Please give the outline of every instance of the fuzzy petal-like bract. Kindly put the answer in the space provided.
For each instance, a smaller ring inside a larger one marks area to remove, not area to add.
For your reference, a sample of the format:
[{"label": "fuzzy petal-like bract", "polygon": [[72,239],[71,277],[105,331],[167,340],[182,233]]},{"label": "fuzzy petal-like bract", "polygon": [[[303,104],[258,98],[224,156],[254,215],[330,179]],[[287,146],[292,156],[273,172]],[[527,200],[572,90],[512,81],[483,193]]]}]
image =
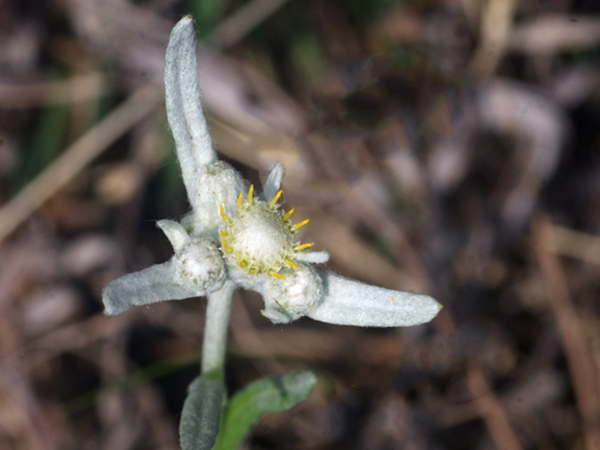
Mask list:
[{"label": "fuzzy petal-like bract", "polygon": [[323,283],[324,297],[316,308],[307,314],[311,318],[318,321],[341,325],[350,325],[366,327],[393,327],[417,325],[428,322],[434,318],[441,309],[441,305],[429,296],[410,293],[383,288],[348,279],[332,273],[320,271]]},{"label": "fuzzy petal-like bract", "polygon": [[202,108],[198,78],[195,39],[193,20],[190,15],[180,20],[172,31],[166,53],[165,72],[165,98],[168,121],[174,138],[185,185],[190,196],[194,193],[198,182],[197,171],[201,166],[212,164],[217,160],[212,140]]},{"label": "fuzzy petal-like bract", "polygon": [[190,239],[188,234],[182,225],[175,221],[163,219],[158,221],[157,225],[164,233],[169,240],[175,252],[179,252]]},{"label": "fuzzy petal-like bract", "polygon": [[263,186],[264,196],[266,201],[270,202],[281,188],[283,177],[285,170],[283,165],[279,161],[269,173],[266,181]]},{"label": "fuzzy petal-like bract", "polygon": [[103,291],[103,301],[105,308],[105,314],[110,316],[119,314],[127,310],[132,306],[146,305],[162,301],[182,299],[204,295],[204,293],[185,288],[175,281],[174,276],[173,263],[170,261],[165,263],[152,266],[137,272],[125,275],[113,281]]}]

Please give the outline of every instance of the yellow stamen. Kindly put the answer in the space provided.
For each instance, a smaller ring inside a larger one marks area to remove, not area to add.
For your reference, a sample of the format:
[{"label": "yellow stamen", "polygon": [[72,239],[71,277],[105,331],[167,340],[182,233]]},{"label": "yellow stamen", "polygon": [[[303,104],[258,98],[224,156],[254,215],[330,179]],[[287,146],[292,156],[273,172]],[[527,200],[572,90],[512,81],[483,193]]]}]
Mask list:
[{"label": "yellow stamen", "polygon": [[238,196],[237,203],[237,207],[240,208],[241,208],[243,199],[243,192],[240,192]]},{"label": "yellow stamen", "polygon": [[290,219],[288,218],[294,213],[295,209],[294,208],[290,209],[283,217],[283,221],[284,220]]},{"label": "yellow stamen", "polygon": [[283,192],[284,191],[280,190],[276,193],[275,197],[271,200],[270,205],[269,203],[270,208],[273,208],[283,193]]},{"label": "yellow stamen", "polygon": [[257,273],[257,269],[253,267],[252,266],[249,270],[249,273],[253,275]]},{"label": "yellow stamen", "polygon": [[293,248],[298,251],[301,250],[308,248],[310,248],[314,246],[314,243],[310,242],[312,243],[307,243],[298,245]]},{"label": "yellow stamen", "polygon": [[228,237],[228,233],[224,230],[220,229],[219,231],[219,235],[224,238]]},{"label": "yellow stamen", "polygon": [[296,224],[292,227],[292,231],[296,231],[297,230],[303,226],[309,223],[310,219],[306,219]]},{"label": "yellow stamen", "polygon": [[289,266],[295,269],[299,268],[297,267],[299,266],[292,261],[290,260],[285,260],[285,263]]},{"label": "yellow stamen", "polygon": [[244,268],[248,266],[248,262],[244,260],[240,262],[239,265],[240,268]]},{"label": "yellow stamen", "polygon": [[225,222],[228,224],[232,222],[230,220],[225,213],[223,205],[220,205],[219,207],[219,211],[222,218],[224,222]]},{"label": "yellow stamen", "polygon": [[269,274],[272,276],[281,280],[285,280],[286,278],[285,276],[278,273],[270,269]]},{"label": "yellow stamen", "polygon": [[226,253],[231,253],[233,250],[229,245],[223,238],[221,241],[221,242],[224,249]]},{"label": "yellow stamen", "polygon": [[254,187],[255,186],[251,185],[248,192],[248,203],[252,203],[253,199]]}]

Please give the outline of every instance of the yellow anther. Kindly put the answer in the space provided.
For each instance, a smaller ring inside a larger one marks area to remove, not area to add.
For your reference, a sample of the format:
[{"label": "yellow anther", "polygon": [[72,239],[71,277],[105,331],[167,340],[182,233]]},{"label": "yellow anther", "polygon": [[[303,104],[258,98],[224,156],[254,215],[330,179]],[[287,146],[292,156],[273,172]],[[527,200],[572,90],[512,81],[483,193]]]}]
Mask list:
[{"label": "yellow anther", "polygon": [[257,269],[253,267],[252,267],[248,270],[249,272],[249,273],[253,275],[257,273]]},{"label": "yellow anther", "polygon": [[223,205],[220,205],[219,207],[219,211],[222,218],[224,222],[228,224],[232,222],[230,220],[225,213]]},{"label": "yellow anther", "polygon": [[237,207],[240,208],[241,208],[243,200],[243,192],[240,192],[238,196],[237,203]]},{"label": "yellow anther", "polygon": [[224,249],[226,253],[232,253],[233,250],[229,245],[223,238],[221,241],[223,248]]},{"label": "yellow anther", "polygon": [[239,261],[239,266],[240,268],[244,268],[248,266],[248,262],[244,260],[240,262]]},{"label": "yellow anther", "polygon": [[293,208],[291,209],[283,216],[283,220],[285,220],[289,219],[294,212],[296,210]]},{"label": "yellow anther", "polygon": [[248,193],[248,203],[252,203],[253,200],[254,186],[252,185],[251,184]]},{"label": "yellow anther", "polygon": [[285,276],[278,273],[270,269],[269,274],[272,276],[281,280],[285,280],[286,278]]},{"label": "yellow anther", "polygon": [[224,238],[228,237],[228,233],[224,230],[220,229],[219,231],[219,235]]},{"label": "yellow anther", "polygon": [[270,205],[269,203],[270,208],[273,208],[283,193],[283,192],[284,191],[280,190],[276,193],[275,197],[271,200]]},{"label": "yellow anther", "polygon": [[310,219],[306,219],[296,224],[292,227],[292,231],[296,231],[297,230],[303,226],[309,223]]},{"label": "yellow anther", "polygon": [[285,260],[285,264],[286,264],[292,268],[295,269],[299,268],[298,267],[298,265],[293,262],[294,261],[289,260]]},{"label": "yellow anther", "polygon": [[310,242],[312,243],[307,243],[298,245],[293,248],[298,251],[301,250],[313,247],[314,245],[314,243]]}]

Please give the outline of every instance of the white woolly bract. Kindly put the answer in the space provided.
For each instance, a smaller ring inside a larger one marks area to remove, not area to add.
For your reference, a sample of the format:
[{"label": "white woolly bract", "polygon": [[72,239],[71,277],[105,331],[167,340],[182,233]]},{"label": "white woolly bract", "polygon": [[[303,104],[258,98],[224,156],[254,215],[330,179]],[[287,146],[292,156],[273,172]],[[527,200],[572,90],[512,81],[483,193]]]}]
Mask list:
[{"label": "white woolly bract", "polygon": [[202,167],[196,174],[198,181],[195,192],[189,192],[189,198],[194,212],[190,221],[193,228],[193,235],[217,236],[217,230],[222,224],[219,207],[223,206],[226,212],[234,212],[238,193],[243,189],[243,182],[240,174],[227,164],[220,160],[211,165]]},{"label": "white woolly bract", "polygon": [[173,248],[176,253],[180,251],[183,247],[190,239],[190,237],[183,226],[177,222],[170,220],[163,219],[157,222],[157,226],[162,230],[169,240]]}]

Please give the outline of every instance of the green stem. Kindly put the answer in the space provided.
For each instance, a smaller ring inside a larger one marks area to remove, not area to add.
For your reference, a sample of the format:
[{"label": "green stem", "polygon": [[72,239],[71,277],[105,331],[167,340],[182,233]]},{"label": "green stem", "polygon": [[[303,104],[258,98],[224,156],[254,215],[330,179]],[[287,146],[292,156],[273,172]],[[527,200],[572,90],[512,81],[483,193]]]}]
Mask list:
[{"label": "green stem", "polygon": [[233,282],[227,281],[222,288],[218,291],[209,295],[206,316],[204,333],[201,368],[202,375],[215,374],[222,379],[224,376],[224,369],[228,329],[232,299],[236,286]]}]

